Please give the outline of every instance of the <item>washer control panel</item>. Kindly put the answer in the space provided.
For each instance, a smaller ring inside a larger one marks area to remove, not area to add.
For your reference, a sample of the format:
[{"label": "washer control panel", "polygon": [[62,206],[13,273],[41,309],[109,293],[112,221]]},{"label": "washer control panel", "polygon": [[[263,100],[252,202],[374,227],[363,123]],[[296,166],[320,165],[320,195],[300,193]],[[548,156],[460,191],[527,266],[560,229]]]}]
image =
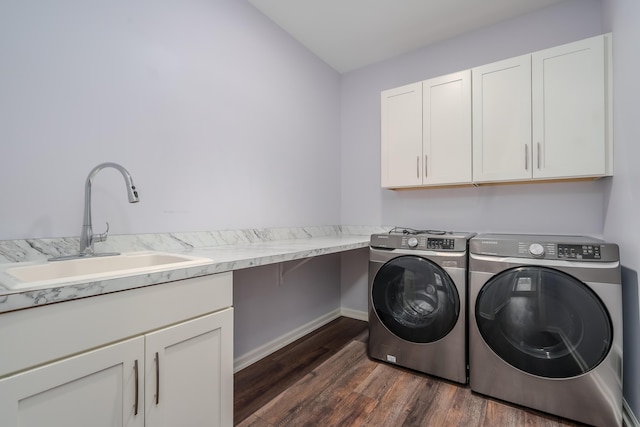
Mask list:
[{"label": "washer control panel", "polygon": [[454,238],[426,237],[428,236],[415,235],[417,236],[402,236],[399,242],[399,246],[395,246],[400,249],[404,248],[428,250],[445,250],[450,251],[459,250],[456,246],[456,239]]},{"label": "washer control panel", "polygon": [[423,234],[410,234],[390,233],[388,234],[375,234],[371,236],[370,245],[371,247],[383,249],[405,249],[416,250],[466,252],[468,241],[474,234],[459,234],[447,233],[443,235]]},{"label": "washer control panel", "polygon": [[395,248],[402,249],[427,249],[427,240],[425,236],[411,236],[403,235],[400,239],[396,239],[394,243],[395,243]]},{"label": "washer control panel", "polygon": [[427,249],[438,249],[453,250],[455,247],[455,239],[447,238],[427,238]]}]

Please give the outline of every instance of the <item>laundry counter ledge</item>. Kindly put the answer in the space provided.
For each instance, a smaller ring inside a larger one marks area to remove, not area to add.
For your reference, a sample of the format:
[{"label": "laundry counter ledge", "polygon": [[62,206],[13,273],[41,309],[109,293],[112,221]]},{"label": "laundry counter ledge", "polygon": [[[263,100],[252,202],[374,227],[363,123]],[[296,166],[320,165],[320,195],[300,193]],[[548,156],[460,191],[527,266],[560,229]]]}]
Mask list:
[{"label": "laundry counter ledge", "polygon": [[110,236],[107,242],[96,244],[96,252],[114,252],[158,251],[191,255],[210,259],[211,263],[194,267],[180,268],[158,272],[125,276],[96,281],[72,281],[53,287],[10,290],[7,284],[16,280],[6,273],[6,269],[20,265],[29,265],[48,262],[48,257],[73,254],[77,247],[77,238],[15,240],[0,241],[0,313],[110,293],[252,267],[298,260],[368,247],[370,234],[388,231],[388,227],[348,226],[323,226],[317,227],[238,230],[117,236]]}]

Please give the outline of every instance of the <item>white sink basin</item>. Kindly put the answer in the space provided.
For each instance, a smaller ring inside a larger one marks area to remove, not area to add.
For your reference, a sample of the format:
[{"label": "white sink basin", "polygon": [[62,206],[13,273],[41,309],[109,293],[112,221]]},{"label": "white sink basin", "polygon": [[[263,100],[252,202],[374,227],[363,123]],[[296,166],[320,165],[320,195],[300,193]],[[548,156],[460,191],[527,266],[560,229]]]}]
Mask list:
[{"label": "white sink basin", "polygon": [[6,273],[19,282],[2,284],[7,288],[13,290],[37,287],[48,287],[67,282],[88,281],[148,273],[211,264],[212,259],[186,255],[156,252],[131,252],[112,256],[100,256],[57,261],[12,267],[7,269]]}]

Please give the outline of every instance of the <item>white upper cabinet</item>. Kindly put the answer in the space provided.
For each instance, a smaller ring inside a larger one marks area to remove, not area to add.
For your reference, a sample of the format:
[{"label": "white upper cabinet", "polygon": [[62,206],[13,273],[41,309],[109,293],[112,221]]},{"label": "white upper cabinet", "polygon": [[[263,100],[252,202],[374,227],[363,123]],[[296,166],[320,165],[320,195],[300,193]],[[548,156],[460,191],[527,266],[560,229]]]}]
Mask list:
[{"label": "white upper cabinet", "polygon": [[481,66],[468,70],[384,91],[381,98],[381,183],[384,188],[400,188],[498,182],[595,178],[612,175],[613,165],[613,143],[611,121],[611,35],[603,35]]},{"label": "white upper cabinet", "polygon": [[606,174],[607,141],[606,128],[605,53],[605,41],[603,36],[592,38],[534,53],[532,58],[533,143],[534,153],[533,178],[554,178],[592,176],[602,176]]},{"label": "white upper cabinet", "polygon": [[473,69],[473,177],[475,182],[487,182],[598,177],[610,174],[611,142],[607,127],[608,104],[606,47],[607,37],[600,36],[479,67]]},{"label": "white upper cabinet", "polygon": [[531,55],[524,55],[472,69],[473,83],[473,179],[477,182],[531,179]]},{"label": "white upper cabinet", "polygon": [[422,83],[420,82],[381,92],[381,181],[382,187],[392,188],[422,185],[421,165],[422,151]]},{"label": "white upper cabinet", "polygon": [[381,182],[383,187],[394,188],[471,183],[471,74],[468,70],[381,92],[381,103]]},{"label": "white upper cabinet", "polygon": [[428,80],[423,82],[423,185],[442,185],[470,183],[472,179],[471,124],[471,72],[468,70]]}]

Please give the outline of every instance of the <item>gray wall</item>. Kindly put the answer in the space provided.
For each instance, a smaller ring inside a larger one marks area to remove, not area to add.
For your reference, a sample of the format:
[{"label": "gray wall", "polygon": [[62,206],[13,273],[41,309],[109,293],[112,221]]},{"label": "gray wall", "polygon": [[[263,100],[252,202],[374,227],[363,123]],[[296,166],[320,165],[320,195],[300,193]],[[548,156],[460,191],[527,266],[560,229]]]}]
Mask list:
[{"label": "gray wall", "polygon": [[[636,0],[569,0],[560,4],[343,75],[342,80],[342,223],[397,225],[437,229],[531,233],[584,234],[600,237],[620,244],[623,265],[624,329],[624,392],[626,400],[636,415],[640,414],[640,329],[637,272],[640,268],[640,172],[640,123],[637,104],[640,97],[640,49],[640,3]],[[473,188],[453,188],[400,191],[380,189],[380,91],[386,89],[603,33],[613,31],[613,51],[615,168],[614,177],[592,182],[514,185]],[[361,266],[349,259],[343,259],[343,306],[366,311],[366,277]]]},{"label": "gray wall", "polygon": [[[113,234],[340,224],[340,75],[296,42],[244,0],[114,0],[109,2],[94,0],[9,0],[0,2],[0,145],[0,239],[77,236],[82,222],[83,184],[92,167],[107,160],[121,163],[131,172],[140,194],[140,204],[128,205],[121,176],[110,170],[102,171],[94,180],[94,230],[101,231],[108,220]],[[287,275],[279,284],[275,266],[244,270],[236,274],[234,302],[236,309],[235,356],[240,356],[340,307],[340,257],[319,257]]]},{"label": "gray wall", "polygon": [[140,204],[127,205],[122,179],[113,171],[103,170],[94,182],[94,230],[101,231],[108,220],[113,234],[190,230],[339,224],[340,216],[339,102],[340,76],[245,1],[231,0],[115,0],[111,1],[85,0],[7,0],[0,2],[0,57],[2,61],[0,84],[0,219],[0,239],[71,236],[79,234],[82,218],[84,180],[92,167],[107,160],[121,163],[131,172],[140,192]]},{"label": "gray wall", "polygon": [[358,223],[394,225],[435,229],[506,232],[602,234],[603,204],[606,181],[554,184],[534,184],[393,191],[380,189],[380,91],[406,84],[457,71],[603,33],[600,1],[595,0],[571,0],[534,13],[474,32],[344,75],[342,83],[342,223]]},{"label": "gray wall", "polygon": [[615,175],[611,181],[607,183],[604,208],[604,235],[606,239],[616,242],[620,245],[621,260],[624,267],[623,273],[624,355],[624,395],[636,416],[640,418],[640,344],[640,327],[638,281],[638,272],[640,268],[640,170],[637,163],[640,158],[640,125],[638,103],[640,96],[640,16],[640,3],[636,0],[603,0],[605,23],[613,33],[614,129],[615,141]]},{"label": "gray wall", "polygon": [[359,318],[363,320],[367,320],[368,302],[368,269],[369,249],[365,248],[359,250],[346,252],[341,255],[341,306],[344,310],[348,310],[351,317]]},{"label": "gray wall", "polygon": [[[234,318],[234,356],[237,358],[245,355],[258,347],[268,344],[304,325],[340,308],[340,255],[334,254],[314,258],[298,268],[285,273],[281,282],[279,265],[271,265],[241,270],[234,272],[234,307],[236,314]],[[296,261],[284,264],[285,270],[296,265]]]}]

